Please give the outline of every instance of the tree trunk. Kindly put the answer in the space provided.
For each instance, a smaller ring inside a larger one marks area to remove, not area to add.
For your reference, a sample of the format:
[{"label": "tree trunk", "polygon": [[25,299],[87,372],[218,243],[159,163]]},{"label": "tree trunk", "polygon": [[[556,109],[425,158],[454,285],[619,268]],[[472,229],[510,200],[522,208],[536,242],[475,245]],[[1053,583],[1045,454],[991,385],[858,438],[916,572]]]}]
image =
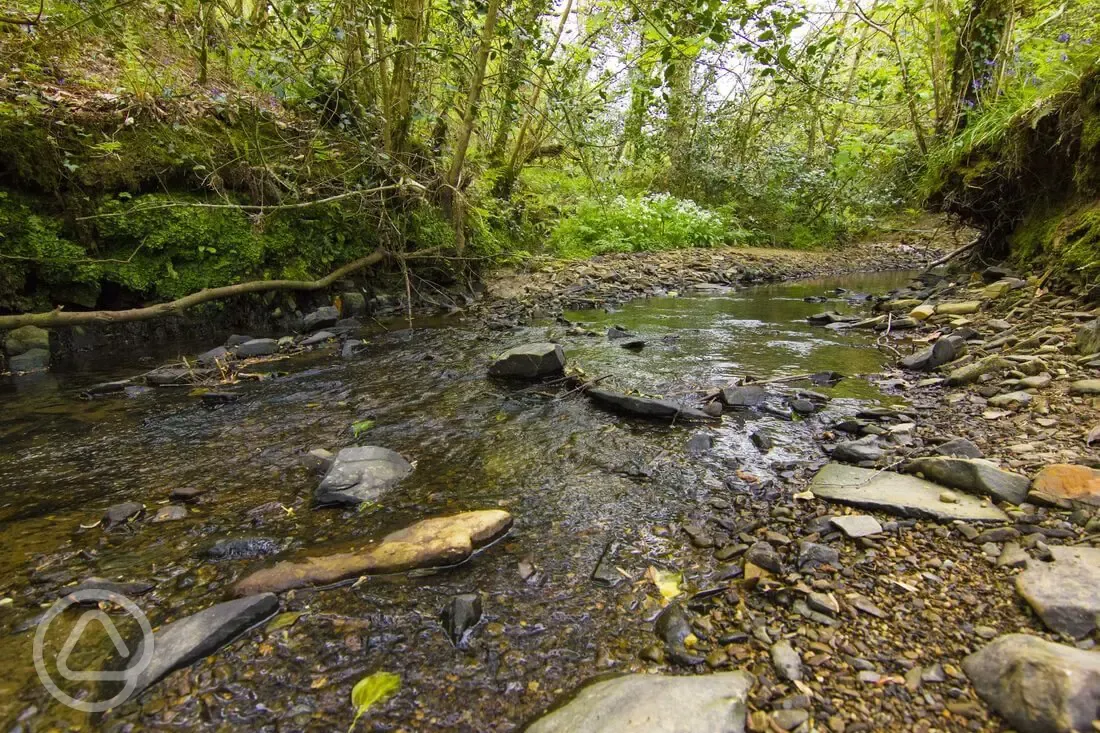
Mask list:
[{"label": "tree trunk", "polygon": [[1004,56],[1006,32],[1011,32],[1014,9],[1013,0],[972,0],[967,16],[958,33],[951,77],[951,96],[947,113],[944,117],[940,136],[948,138],[965,128],[968,115],[980,102],[987,87],[995,88],[1000,72],[995,67]]},{"label": "tree trunk", "polygon": [[544,4],[544,0],[526,0],[511,37],[512,46],[504,63],[501,85],[504,93],[498,122],[489,153],[489,165],[494,168],[499,168],[503,162],[509,136],[517,118],[519,89],[524,77],[525,67],[532,31],[536,26]]},{"label": "tree trunk", "polygon": [[452,161],[446,177],[445,184],[442,194],[445,213],[451,220],[457,235],[456,243],[460,254],[464,248],[464,206],[455,203],[461,196],[460,188],[464,163],[476,121],[479,100],[484,87],[485,75],[498,15],[500,0],[489,0],[466,102],[465,110],[455,146]]}]

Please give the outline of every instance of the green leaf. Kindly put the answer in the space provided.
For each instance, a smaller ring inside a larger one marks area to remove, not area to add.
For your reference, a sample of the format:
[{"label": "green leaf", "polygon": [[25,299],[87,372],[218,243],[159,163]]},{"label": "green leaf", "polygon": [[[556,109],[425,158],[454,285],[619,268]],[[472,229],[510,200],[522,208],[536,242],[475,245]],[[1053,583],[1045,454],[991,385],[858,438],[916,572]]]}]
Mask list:
[{"label": "green leaf", "polygon": [[353,688],[351,695],[352,704],[356,711],[356,715],[349,729],[349,733],[353,730],[360,717],[368,711],[372,706],[389,698],[399,690],[401,683],[400,675],[388,672],[379,671],[360,680]]},{"label": "green leaf", "polygon": [[366,419],[352,424],[351,428],[353,433],[353,437],[357,437],[362,433],[369,431],[374,427],[375,423],[372,419]]},{"label": "green leaf", "polygon": [[301,616],[305,615],[304,612],[284,612],[274,617],[267,625],[265,629],[268,633],[292,626]]}]

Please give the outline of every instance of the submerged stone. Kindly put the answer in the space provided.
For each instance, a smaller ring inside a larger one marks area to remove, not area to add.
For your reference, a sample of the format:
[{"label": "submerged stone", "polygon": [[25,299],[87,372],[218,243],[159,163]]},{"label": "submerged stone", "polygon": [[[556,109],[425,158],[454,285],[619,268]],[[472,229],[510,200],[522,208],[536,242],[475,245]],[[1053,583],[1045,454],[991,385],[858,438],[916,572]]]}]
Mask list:
[{"label": "submerged stone", "polygon": [[594,683],[583,688],[569,703],[550,712],[527,727],[527,733],[680,733],[744,733],[748,695],[755,682],[754,676],[746,672],[734,671],[695,676],[633,674]]},{"label": "submerged stone", "polygon": [[468,559],[476,549],[483,547],[506,533],[512,524],[511,514],[501,510],[482,510],[424,520],[385,536],[380,542],[337,554],[307,558],[300,561],[284,561],[272,567],[258,571],[238,582],[234,589],[235,595],[242,596],[267,591],[278,592],[303,587],[328,584],[365,575],[403,572],[415,569],[455,565]]},{"label": "submerged stone", "polygon": [[[245,631],[273,614],[279,607],[278,597],[269,593],[220,603],[195,614],[165,625],[154,633],[150,663],[143,670],[136,664],[126,676],[135,683],[135,693],[139,693],[171,672],[186,666],[213,653]],[[133,656],[139,660],[147,652],[142,640]]]},{"label": "submerged stone", "polygon": [[360,446],[340,450],[315,493],[316,500],[323,504],[341,503],[352,504],[378,500],[384,492],[396,485],[414,470],[406,459],[394,451],[379,446]]},{"label": "submerged stone", "polygon": [[589,398],[598,403],[619,411],[643,417],[662,419],[679,419],[708,420],[712,417],[701,410],[670,400],[637,397],[602,389],[588,389],[585,393]]},{"label": "submerged stone", "polygon": [[441,613],[441,624],[454,645],[458,647],[464,646],[467,634],[480,620],[482,615],[482,599],[478,593],[467,593],[454,596]]}]

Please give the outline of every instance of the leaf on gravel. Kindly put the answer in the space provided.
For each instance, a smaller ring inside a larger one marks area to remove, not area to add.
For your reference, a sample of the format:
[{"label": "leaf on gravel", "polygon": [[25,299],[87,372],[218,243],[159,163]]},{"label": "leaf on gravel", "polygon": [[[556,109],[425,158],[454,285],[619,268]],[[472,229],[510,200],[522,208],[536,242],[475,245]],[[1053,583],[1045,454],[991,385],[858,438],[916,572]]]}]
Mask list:
[{"label": "leaf on gravel", "polygon": [[356,710],[356,714],[350,727],[349,732],[354,729],[357,722],[372,706],[387,699],[399,690],[401,683],[401,675],[383,671],[379,671],[360,680],[354,687],[351,694],[352,705]]},{"label": "leaf on gravel", "polygon": [[304,612],[285,612],[277,615],[268,623],[265,630],[270,633],[282,629],[287,628],[295,624],[300,617],[304,615]]},{"label": "leaf on gravel", "polygon": [[653,566],[649,566],[646,572],[646,578],[650,580],[657,588],[662,596],[666,600],[672,600],[681,594],[680,585],[682,581],[682,573],[675,571],[666,571],[660,570]]},{"label": "leaf on gravel", "polygon": [[370,430],[374,427],[375,423],[373,420],[367,419],[352,424],[351,429],[354,437],[358,437],[361,434]]}]

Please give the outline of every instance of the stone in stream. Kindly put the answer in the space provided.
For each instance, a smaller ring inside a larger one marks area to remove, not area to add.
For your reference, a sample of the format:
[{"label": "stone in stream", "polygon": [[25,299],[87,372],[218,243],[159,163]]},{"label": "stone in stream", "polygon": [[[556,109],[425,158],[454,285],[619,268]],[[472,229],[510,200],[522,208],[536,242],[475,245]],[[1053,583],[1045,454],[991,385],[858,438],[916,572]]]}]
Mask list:
[{"label": "stone in stream", "polygon": [[197,363],[204,366],[212,366],[219,362],[226,362],[232,357],[228,349],[224,346],[219,346],[199,354],[196,358]]},{"label": "stone in stream", "polygon": [[944,487],[916,477],[887,471],[879,471],[830,462],[816,474],[809,488],[819,498],[902,516],[943,520],[992,521],[1007,521],[1007,515],[998,508],[970,495],[960,495],[956,503],[944,503],[939,499]]},{"label": "stone in stream", "polygon": [[962,666],[979,696],[1014,728],[1022,733],[1065,733],[1071,731],[1089,731],[1100,717],[1100,653],[1079,649],[1026,634],[1009,634],[998,638],[977,652],[964,658]]},{"label": "stone in stream", "polygon": [[1028,477],[1003,470],[991,462],[983,459],[968,459],[942,456],[919,458],[910,461],[905,467],[906,473],[921,474],[925,478],[946,487],[957,489],[981,496],[988,496],[1014,504],[1019,504],[1025,502],[1031,482]]},{"label": "stone in stream", "polygon": [[479,593],[464,593],[452,597],[440,616],[441,623],[449,638],[456,647],[465,648],[468,638],[468,634],[480,620],[482,616],[482,600]]},{"label": "stone in stream", "polygon": [[643,350],[646,345],[645,341],[641,339],[630,339],[621,342],[619,345],[625,349],[636,352]]},{"label": "stone in stream", "polygon": [[721,397],[722,401],[726,406],[740,408],[756,407],[764,403],[768,397],[768,393],[763,387],[752,385],[742,386],[726,388],[721,391]]},{"label": "stone in stream", "polygon": [[[144,595],[154,588],[153,583],[143,582],[119,582],[99,577],[93,576],[87,578],[74,587],[70,587],[62,589],[63,598],[85,591],[90,590],[109,592],[129,597]],[[85,599],[77,601],[78,604],[85,605],[96,604],[101,598]]]},{"label": "stone in stream", "polygon": [[154,523],[160,523],[172,521],[177,521],[186,518],[187,514],[187,509],[179,505],[167,505],[159,508],[151,520]]},{"label": "stone in stream", "polygon": [[526,729],[528,733],[744,733],[749,693],[755,683],[754,675],[741,671],[692,676],[633,674],[596,682],[585,687],[569,702],[538,719]]},{"label": "stone in stream", "polygon": [[252,336],[237,334],[232,334],[226,340],[225,345],[228,349],[232,349],[245,343],[254,340]]},{"label": "stone in stream", "polygon": [[325,330],[321,330],[307,337],[300,342],[300,345],[304,347],[308,347],[323,343],[329,340],[336,338],[336,334]]},{"label": "stone in stream", "polygon": [[234,586],[234,594],[241,596],[267,591],[280,592],[296,588],[329,584],[366,575],[404,572],[415,569],[455,565],[469,559],[474,551],[489,544],[506,533],[512,524],[511,514],[501,510],[482,510],[423,520],[386,536],[378,543],[364,545],[344,553],[306,558],[300,561],[285,561],[247,576]]},{"label": "stone in stream", "polygon": [[701,664],[705,661],[704,657],[689,652],[686,645],[689,638],[693,636],[693,630],[682,606],[675,602],[668,605],[657,617],[654,624],[654,632],[665,644],[665,652],[668,659],[674,663],[683,666],[696,666]]},{"label": "stone in stream", "polygon": [[315,493],[316,502],[323,504],[354,504],[378,500],[384,492],[396,485],[414,469],[400,454],[386,448],[375,446],[360,446],[340,450]]},{"label": "stone in stream", "polygon": [[1075,344],[1077,352],[1082,355],[1090,355],[1100,352],[1100,319],[1097,319],[1081,326],[1078,330],[1076,336]]},{"label": "stone in stream", "polygon": [[278,342],[274,339],[266,338],[264,339],[254,339],[243,343],[236,347],[235,352],[236,357],[240,358],[244,358],[264,356],[275,354],[278,350]]},{"label": "stone in stream", "polygon": [[324,328],[335,326],[340,317],[338,309],[334,306],[323,306],[306,315],[303,320],[303,327],[306,332],[312,332]]},{"label": "stone in stream", "polygon": [[689,440],[686,446],[688,453],[695,455],[706,453],[713,447],[714,440],[712,435],[705,433],[695,433]]},{"label": "stone in stream", "polygon": [[711,420],[711,416],[701,410],[678,403],[671,400],[637,397],[602,389],[593,388],[585,391],[586,395],[595,402],[618,411],[649,418],[673,420],[677,419],[698,420]]},{"label": "stone in stream", "polygon": [[311,471],[321,474],[327,473],[331,468],[335,459],[334,455],[328,450],[321,448],[317,448],[311,450],[300,458],[300,462],[304,467]]},{"label": "stone in stream", "polygon": [[236,402],[240,399],[238,394],[227,390],[211,390],[213,391],[203,392],[200,396],[203,405],[209,408],[215,408],[219,406]]},{"label": "stone in stream", "polygon": [[1096,629],[1100,615],[1100,548],[1064,546],[1049,547],[1054,562],[1029,561],[1026,570],[1016,578],[1017,591],[1031,606],[1047,627],[1076,639],[1084,638]]},{"label": "stone in stream", "polygon": [[763,431],[756,431],[750,435],[750,440],[757,449],[762,452],[768,452],[774,447],[774,443],[769,434]]},{"label": "stone in stream", "polygon": [[144,512],[144,505],[137,502],[124,502],[119,504],[113,505],[107,509],[102,519],[103,526],[108,529],[138,517]]},{"label": "stone in stream", "polygon": [[607,335],[608,340],[620,340],[630,338],[631,334],[623,327],[619,326],[613,326],[608,328]]},{"label": "stone in stream", "polygon": [[831,524],[837,529],[843,532],[847,537],[855,539],[880,534],[883,530],[881,524],[874,517],[867,515],[843,515],[831,518]]},{"label": "stone in stream", "polygon": [[213,545],[206,550],[206,554],[211,558],[218,561],[248,559],[266,556],[280,551],[280,543],[273,538],[263,537],[241,537],[239,538],[225,538],[217,540]]},{"label": "stone in stream", "polygon": [[26,325],[10,331],[5,334],[3,341],[4,351],[10,357],[18,356],[34,350],[46,350],[48,358],[50,347],[50,336],[48,331],[33,325]]},{"label": "stone in stream", "polygon": [[50,351],[43,349],[31,349],[23,353],[8,359],[8,369],[13,373],[24,373],[44,370],[48,368],[50,363]]},{"label": "stone in stream", "polygon": [[812,570],[822,565],[837,567],[839,563],[839,552],[835,549],[828,546],[803,540],[799,543],[798,566],[799,571]]},{"label": "stone in stream", "polygon": [[984,454],[978,446],[971,441],[964,438],[953,438],[935,447],[934,452],[942,456],[951,456],[969,458],[982,458]]},{"label": "stone in stream", "polygon": [[[143,668],[137,663],[126,672],[126,682],[134,685],[136,695],[171,672],[184,667],[212,654],[247,630],[275,613],[280,605],[275,594],[266,593],[217,604],[195,614],[165,625],[154,633],[150,663]],[[140,660],[147,651],[143,639],[133,657]]]},{"label": "stone in stream", "polygon": [[1032,490],[1045,496],[1057,499],[1067,499],[1100,506],[1100,470],[1083,465],[1065,464],[1051,464],[1041,469],[1032,479]]},{"label": "stone in stream", "polygon": [[120,394],[125,392],[126,388],[132,384],[129,379],[101,383],[93,385],[82,391],[80,396],[84,399],[92,399],[98,397],[115,394]]},{"label": "stone in stream", "polygon": [[562,347],[557,344],[544,342],[523,345],[512,348],[502,353],[490,367],[489,372],[490,376],[502,377],[532,379],[563,374],[566,360]]},{"label": "stone in stream", "polygon": [[840,443],[834,448],[831,455],[834,459],[850,463],[875,462],[886,454],[873,440],[860,440]]},{"label": "stone in stream", "polygon": [[621,582],[625,578],[616,568],[615,563],[620,543],[613,541],[606,543],[591,577],[593,581],[612,587]]},{"label": "stone in stream", "polygon": [[172,500],[187,502],[197,502],[204,492],[202,489],[195,487],[180,487],[171,491],[169,497]]}]

